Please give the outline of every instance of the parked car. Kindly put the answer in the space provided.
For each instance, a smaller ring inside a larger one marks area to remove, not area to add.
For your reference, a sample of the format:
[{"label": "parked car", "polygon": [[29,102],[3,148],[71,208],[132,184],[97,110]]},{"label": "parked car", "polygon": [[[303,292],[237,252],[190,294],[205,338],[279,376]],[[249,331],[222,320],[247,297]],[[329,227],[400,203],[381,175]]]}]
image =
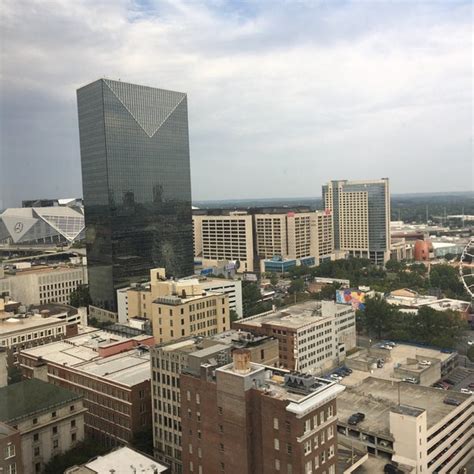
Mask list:
[{"label": "parked car", "polygon": [[455,384],[456,383],[449,379],[444,379],[441,381],[451,386],[454,386]]},{"label": "parked car", "polygon": [[335,380],[333,381],[338,381],[342,380],[342,377],[334,373],[329,375],[330,379]]},{"label": "parked car", "polygon": [[418,361],[419,365],[425,366],[429,366],[431,365],[431,361],[425,360],[420,360],[422,361]]},{"label": "parked car", "polygon": [[458,400],[453,398],[445,398],[443,402],[446,404],[453,406],[458,406],[462,403]]},{"label": "parked car", "polygon": [[387,474],[399,474],[403,472],[404,471],[399,470],[397,467],[392,464],[386,464],[384,467],[384,473]]},{"label": "parked car", "polygon": [[418,384],[417,378],[416,380],[414,377],[405,377],[407,378],[403,378],[402,381],[406,383],[414,384]]},{"label": "parked car", "polygon": [[351,425],[357,425],[357,424],[365,419],[365,414],[358,412],[351,415],[348,420],[348,424]]},{"label": "parked car", "polygon": [[392,350],[393,347],[391,345],[385,344],[381,344],[379,347],[383,349]]},{"label": "parked car", "polygon": [[468,386],[468,388],[472,389],[473,391],[474,389],[474,381],[472,384],[471,382]]},{"label": "parked car", "polygon": [[473,393],[473,391],[468,388],[461,388],[460,392],[466,394],[472,395]]},{"label": "parked car", "polygon": [[385,362],[383,358],[379,359],[377,361],[377,367],[380,368],[384,367],[384,362]]}]

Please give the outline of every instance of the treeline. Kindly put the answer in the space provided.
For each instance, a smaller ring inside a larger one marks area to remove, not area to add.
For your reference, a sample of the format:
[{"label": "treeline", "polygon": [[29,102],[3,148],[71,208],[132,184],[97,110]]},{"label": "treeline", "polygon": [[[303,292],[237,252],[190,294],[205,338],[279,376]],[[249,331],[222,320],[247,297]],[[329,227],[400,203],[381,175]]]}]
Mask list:
[{"label": "treeline", "polygon": [[296,267],[290,271],[288,277],[294,279],[305,279],[317,277],[348,279],[352,287],[369,286],[376,291],[386,293],[402,288],[409,288],[422,294],[432,294],[457,299],[470,299],[459,278],[456,268],[446,264],[432,265],[429,274],[426,266],[421,263],[412,263],[388,261],[385,268],[373,265],[368,259],[350,258],[341,260],[323,262],[317,267],[312,268],[303,266]]},{"label": "treeline", "polygon": [[364,311],[357,311],[357,329],[368,336],[377,339],[391,339],[412,342],[446,348],[454,348],[458,339],[467,327],[466,323],[458,312],[450,310],[444,311],[437,311],[429,307],[421,307],[417,314],[402,312],[396,307],[387,303],[382,297],[376,296],[375,298],[366,298]]}]

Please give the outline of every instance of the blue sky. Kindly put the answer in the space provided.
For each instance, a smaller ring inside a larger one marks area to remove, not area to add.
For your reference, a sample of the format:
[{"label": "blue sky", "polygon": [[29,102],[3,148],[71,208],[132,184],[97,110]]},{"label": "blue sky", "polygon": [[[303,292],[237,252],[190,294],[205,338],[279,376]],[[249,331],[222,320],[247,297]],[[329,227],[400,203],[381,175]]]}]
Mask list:
[{"label": "blue sky", "polygon": [[4,0],[0,14],[1,28],[0,202],[12,206],[27,198],[77,196],[82,195],[75,90],[82,85],[104,76],[188,93],[193,195],[197,199],[288,197],[321,195],[321,184],[330,179],[390,177],[393,193],[473,190],[472,149],[472,4],[466,1],[259,1],[237,2],[218,0],[207,2],[174,0],[168,1],[74,0],[22,1]]}]

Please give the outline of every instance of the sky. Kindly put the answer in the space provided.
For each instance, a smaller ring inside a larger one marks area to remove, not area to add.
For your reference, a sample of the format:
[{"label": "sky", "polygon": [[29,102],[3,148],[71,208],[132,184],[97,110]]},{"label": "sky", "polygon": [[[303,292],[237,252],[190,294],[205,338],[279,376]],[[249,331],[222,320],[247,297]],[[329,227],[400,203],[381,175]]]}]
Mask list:
[{"label": "sky", "polygon": [[3,0],[0,12],[1,31],[0,96],[0,208],[20,205],[22,199],[82,196],[76,97],[76,88],[103,77],[188,93],[192,188],[194,200],[320,196],[322,184],[332,179],[363,179],[390,177],[392,193],[471,191],[473,187],[473,131],[472,1],[442,0],[343,1],[335,0],[162,1],[88,0]]}]

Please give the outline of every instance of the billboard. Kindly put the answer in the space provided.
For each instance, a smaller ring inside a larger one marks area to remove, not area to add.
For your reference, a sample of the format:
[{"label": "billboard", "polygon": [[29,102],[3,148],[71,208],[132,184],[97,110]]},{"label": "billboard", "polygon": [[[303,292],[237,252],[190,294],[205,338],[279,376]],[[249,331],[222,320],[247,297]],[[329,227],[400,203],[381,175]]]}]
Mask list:
[{"label": "billboard", "polygon": [[342,289],[336,291],[336,302],[343,304],[350,304],[354,310],[359,310],[357,309],[363,310],[365,307],[365,293],[357,289]]}]

